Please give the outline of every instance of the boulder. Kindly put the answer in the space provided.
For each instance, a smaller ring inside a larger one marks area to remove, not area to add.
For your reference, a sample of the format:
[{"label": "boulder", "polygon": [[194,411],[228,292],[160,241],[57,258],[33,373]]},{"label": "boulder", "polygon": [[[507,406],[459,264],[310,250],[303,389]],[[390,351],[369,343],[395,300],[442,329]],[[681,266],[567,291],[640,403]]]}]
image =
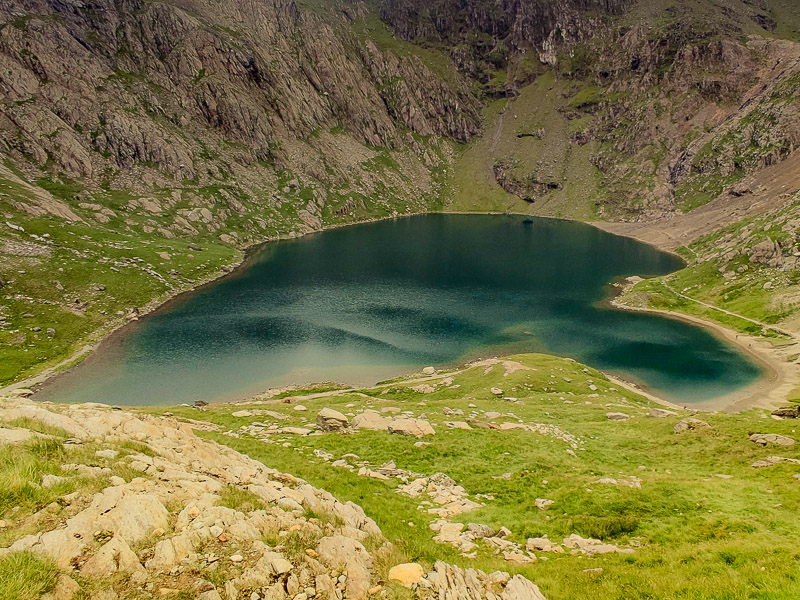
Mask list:
[{"label": "boulder", "polygon": [[306,428],[289,426],[291,427],[284,427],[279,430],[280,433],[302,436],[305,436],[313,433],[313,430]]},{"label": "boulder", "polygon": [[431,366],[426,366],[421,372],[425,375],[431,376],[429,375],[434,375],[436,372],[435,368]]},{"label": "boulder", "polygon": [[630,415],[620,412],[610,412],[606,414],[606,418],[611,421],[621,421],[629,419]]},{"label": "boulder", "polygon": [[365,411],[353,417],[352,424],[354,428],[359,429],[378,431],[386,431],[391,423],[391,419],[381,416],[377,411],[371,410],[365,410]]},{"label": "boulder", "polygon": [[784,446],[791,446],[795,444],[795,440],[786,436],[772,433],[764,434],[754,433],[749,436],[749,440],[761,446],[773,445]]},{"label": "boulder", "polygon": [[501,600],[546,600],[545,597],[537,586],[521,575],[515,575],[508,583],[500,596]]},{"label": "boulder", "polygon": [[405,418],[393,419],[387,428],[390,433],[404,435],[419,437],[436,434],[429,422],[423,419]]},{"label": "boulder", "polygon": [[702,428],[709,428],[710,426],[707,422],[691,417],[679,421],[674,427],[673,430],[675,434],[690,430],[696,430]]},{"label": "boulder", "polygon": [[552,553],[563,553],[564,551],[563,547],[545,537],[541,537],[537,538],[529,538],[526,543],[526,549],[528,552],[532,552],[536,551]]},{"label": "boulder", "polygon": [[795,406],[782,407],[772,411],[772,415],[780,418],[787,419],[795,419],[800,418],[800,405],[793,405]]},{"label": "boulder", "polygon": [[504,392],[501,388],[493,387],[489,389],[491,393],[496,396],[501,396],[505,393]]},{"label": "boulder", "polygon": [[389,580],[398,582],[405,587],[410,587],[413,585],[417,584],[424,574],[422,566],[417,563],[405,563],[396,565],[389,570],[388,576]]},{"label": "boulder", "polygon": [[659,408],[652,408],[648,414],[648,417],[655,418],[665,418],[673,416],[678,416],[678,413],[670,410]]},{"label": "boulder", "polygon": [[17,428],[19,429],[12,429],[0,427],[0,445],[5,444],[13,444],[22,443],[34,438],[35,437],[40,437],[40,434],[34,432],[27,429]]},{"label": "boulder", "polygon": [[349,420],[345,415],[335,410],[328,408],[324,408],[316,415],[316,423],[321,430],[326,431],[341,431],[347,429],[349,426]]},{"label": "boulder", "polygon": [[411,386],[411,390],[421,394],[429,394],[435,392],[435,387],[429,384],[420,384],[412,387]]}]

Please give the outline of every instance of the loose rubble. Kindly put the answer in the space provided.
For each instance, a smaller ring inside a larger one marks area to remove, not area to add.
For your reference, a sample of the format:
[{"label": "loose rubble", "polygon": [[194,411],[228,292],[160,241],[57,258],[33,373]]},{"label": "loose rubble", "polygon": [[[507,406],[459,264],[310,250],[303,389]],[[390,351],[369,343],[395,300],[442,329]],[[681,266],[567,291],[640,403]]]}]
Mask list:
[{"label": "loose rubble", "polygon": [[[164,597],[192,587],[201,600],[256,598],[305,600],[309,598],[360,600],[383,589],[373,571],[377,557],[391,549],[387,542],[370,554],[365,545],[369,539],[382,539],[381,531],[357,504],[342,501],[300,479],[268,467],[233,450],[196,437],[191,427],[172,418],[137,415],[96,404],[70,405],[51,409],[15,401],[13,406],[0,400],[0,419],[7,421],[23,416],[68,431],[77,444],[99,439],[109,444],[137,442],[148,447],[148,453],[132,451],[123,455],[111,447],[96,453],[126,463],[131,470],[142,474],[126,482],[120,477],[90,498],[66,498],[68,518],[49,529],[17,539],[8,547],[0,549],[0,557],[19,550],[40,553],[52,558],[64,574],[58,584],[66,599],[76,595],[79,586],[68,574],[90,579],[123,572],[131,584]],[[427,575],[420,565],[400,564],[390,570],[390,578],[415,589],[419,598],[465,598],[523,600],[544,598],[535,585],[520,575],[486,574],[439,563]],[[262,501],[264,508],[242,511],[219,505],[220,496],[228,486],[247,492]],[[429,477],[430,490],[457,496],[459,487],[442,475]],[[287,552],[281,541],[295,535],[314,542],[299,557]],[[225,585],[218,586],[190,574],[226,569]],[[309,510],[316,515],[332,515],[331,521],[306,516]],[[93,468],[89,465],[75,465],[77,471]],[[275,545],[264,543],[264,539],[276,539]]]}]

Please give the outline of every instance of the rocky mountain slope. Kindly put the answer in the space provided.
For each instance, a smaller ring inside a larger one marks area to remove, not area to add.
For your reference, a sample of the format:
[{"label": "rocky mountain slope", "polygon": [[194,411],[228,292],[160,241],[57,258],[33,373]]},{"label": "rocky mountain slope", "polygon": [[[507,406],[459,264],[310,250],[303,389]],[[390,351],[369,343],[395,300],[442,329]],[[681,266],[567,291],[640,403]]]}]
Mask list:
[{"label": "rocky mountain slope", "polygon": [[[43,497],[49,495],[56,500],[30,514],[17,505],[11,528],[4,520],[0,535],[14,543],[0,549],[0,562],[6,575],[15,564],[42,569],[45,577],[1,585],[4,593],[17,597],[34,597],[37,586],[47,597],[62,600],[85,597],[101,600],[161,597],[180,597],[213,600],[242,598],[359,600],[370,596],[387,597],[382,580],[419,589],[418,598],[460,597],[524,600],[544,599],[537,587],[524,577],[503,572],[485,573],[437,562],[427,574],[417,563],[396,563],[398,552],[357,504],[339,502],[331,494],[224,447],[196,438],[190,426],[168,419],[133,415],[100,406],[83,406],[64,411],[13,401],[0,408],[2,421],[31,423],[32,427],[0,428],[1,444],[27,444],[25,451],[37,453],[37,460],[71,460],[70,464],[45,466],[70,474],[65,476],[46,473],[42,476]],[[68,487],[76,491],[60,495]]]},{"label": "rocky mountain slope", "polygon": [[[466,141],[479,131],[476,100],[454,70],[435,64],[433,72],[420,57],[399,47],[394,51],[377,45],[364,31],[365,7],[347,4],[322,16],[285,0],[258,3],[173,2],[5,2],[0,9],[0,142],[4,163],[0,168],[3,267],[2,344],[11,347],[0,373],[0,381],[78,349],[93,333],[126,319],[152,301],[221,274],[219,269],[239,259],[239,249],[257,242],[362,219],[423,211],[440,205],[440,188],[453,151],[444,139]],[[36,322],[20,320],[29,313]]]},{"label": "rocky mountain slope", "polygon": [[[206,0],[68,2],[13,0],[0,6],[0,209],[0,344],[0,381],[8,382],[58,364],[107,332],[167,298],[230,270],[250,244],[366,219],[431,210],[507,210],[573,218],[634,221],[668,219],[716,200],[733,202],[748,194],[747,177],[788,164],[797,143],[797,96],[800,79],[799,10],[783,0],[660,2],[617,0],[387,2],[213,2]],[[731,211],[720,226],[742,216]]]}]

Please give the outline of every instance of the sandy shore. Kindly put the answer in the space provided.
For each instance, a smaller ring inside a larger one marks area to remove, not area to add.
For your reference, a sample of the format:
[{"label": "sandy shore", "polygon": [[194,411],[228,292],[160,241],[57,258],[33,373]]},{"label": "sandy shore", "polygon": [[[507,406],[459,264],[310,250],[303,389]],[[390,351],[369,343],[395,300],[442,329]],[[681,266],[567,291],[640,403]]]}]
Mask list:
[{"label": "sandy shore", "polygon": [[[781,346],[775,346],[765,339],[741,333],[715,322],[692,315],[665,310],[624,306],[613,299],[608,303],[617,309],[652,313],[679,320],[703,327],[747,356],[762,368],[764,374],[751,384],[737,391],[703,403],[692,404],[690,408],[711,411],[739,412],[755,408],[773,409],[785,403],[789,394],[800,384],[800,365],[792,357],[800,352],[797,341]],[[664,402],[649,394],[643,394],[655,401]],[[642,389],[633,389],[639,393],[643,393]]]}]

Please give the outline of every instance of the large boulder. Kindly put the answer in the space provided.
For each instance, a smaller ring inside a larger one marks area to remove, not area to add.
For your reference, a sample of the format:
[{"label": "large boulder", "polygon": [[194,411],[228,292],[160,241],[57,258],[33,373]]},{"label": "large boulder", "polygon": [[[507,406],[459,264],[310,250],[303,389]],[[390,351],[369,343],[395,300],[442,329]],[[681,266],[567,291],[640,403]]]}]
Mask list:
[{"label": "large boulder", "polygon": [[782,407],[773,411],[772,414],[774,416],[785,419],[795,419],[800,418],[800,405],[795,405],[793,406]]},{"label": "large boulder", "polygon": [[326,431],[341,431],[347,429],[349,426],[349,419],[343,414],[330,408],[324,408],[316,415],[316,423],[321,430]]},{"label": "large boulder", "polygon": [[749,436],[749,440],[761,446],[773,445],[784,446],[791,446],[795,444],[795,440],[786,436],[772,433],[764,434],[754,433]]},{"label": "large boulder", "polygon": [[547,600],[541,592],[539,588],[533,583],[521,575],[515,575],[508,583],[500,596],[501,600]]},{"label": "large boulder", "polygon": [[357,429],[371,430],[376,431],[386,431],[391,423],[391,419],[381,416],[377,411],[371,410],[365,410],[365,411],[355,416],[352,421],[352,426]]}]

